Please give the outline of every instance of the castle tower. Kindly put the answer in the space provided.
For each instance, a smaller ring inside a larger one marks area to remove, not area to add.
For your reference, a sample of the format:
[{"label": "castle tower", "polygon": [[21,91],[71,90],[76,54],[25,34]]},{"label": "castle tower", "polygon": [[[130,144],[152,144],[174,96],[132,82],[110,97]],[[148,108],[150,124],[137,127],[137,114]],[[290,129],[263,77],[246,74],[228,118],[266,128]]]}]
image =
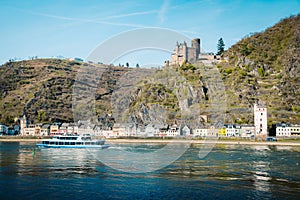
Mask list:
[{"label": "castle tower", "polygon": [[196,50],[196,61],[199,57],[200,51],[200,39],[198,38],[196,38],[192,40],[192,44],[191,44],[193,49],[194,47]]},{"label": "castle tower", "polygon": [[267,107],[260,102],[256,103],[258,104],[254,104],[254,123],[256,132],[256,136],[267,136],[268,132],[267,125]]},{"label": "castle tower", "polygon": [[23,116],[20,120],[20,130],[21,128],[20,132],[22,136],[24,133],[24,129],[27,128],[28,124],[28,123],[27,119],[25,115],[23,115]]},{"label": "castle tower", "polygon": [[[182,49],[183,53],[182,51],[183,55],[183,59],[182,62],[188,61],[188,50],[187,43],[184,41],[182,48],[183,50]],[[181,62],[180,64],[182,64]]]}]

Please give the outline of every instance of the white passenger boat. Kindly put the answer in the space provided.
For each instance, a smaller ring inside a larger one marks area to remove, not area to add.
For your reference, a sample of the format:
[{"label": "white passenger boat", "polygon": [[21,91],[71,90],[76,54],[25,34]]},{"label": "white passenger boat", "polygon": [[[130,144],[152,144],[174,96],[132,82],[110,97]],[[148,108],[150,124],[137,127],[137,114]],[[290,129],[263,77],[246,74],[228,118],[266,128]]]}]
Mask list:
[{"label": "white passenger boat", "polygon": [[50,148],[108,148],[109,146],[110,145],[104,144],[106,140],[93,140],[89,134],[86,134],[82,135],[57,135],[53,136],[53,138],[49,139],[45,139],[40,143],[35,144],[39,147]]}]

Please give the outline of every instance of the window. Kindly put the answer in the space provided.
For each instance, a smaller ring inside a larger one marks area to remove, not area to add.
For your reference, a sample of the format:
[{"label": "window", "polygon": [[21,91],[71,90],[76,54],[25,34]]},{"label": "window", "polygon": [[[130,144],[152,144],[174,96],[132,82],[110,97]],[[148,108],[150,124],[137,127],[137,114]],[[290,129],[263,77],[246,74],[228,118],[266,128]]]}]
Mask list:
[{"label": "window", "polygon": [[263,114],[264,113],[261,113],[261,117]]}]

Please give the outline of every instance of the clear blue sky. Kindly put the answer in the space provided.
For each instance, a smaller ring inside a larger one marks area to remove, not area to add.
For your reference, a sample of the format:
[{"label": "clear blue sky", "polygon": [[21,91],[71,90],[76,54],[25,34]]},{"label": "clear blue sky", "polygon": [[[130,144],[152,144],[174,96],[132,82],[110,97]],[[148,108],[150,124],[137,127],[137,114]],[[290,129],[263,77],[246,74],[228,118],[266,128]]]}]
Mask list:
[{"label": "clear blue sky", "polygon": [[189,0],[185,1],[181,0],[159,0],[144,1],[140,0],[124,1],[100,0],[85,1],[67,0],[60,1],[56,0],[0,0],[0,20],[1,24],[0,47],[0,60],[1,64],[12,58],[28,59],[29,56],[48,57],[55,57],[61,55],[65,57],[87,57],[92,50],[102,42],[122,32],[143,27],[161,27],[178,31],[192,38],[197,37],[201,38],[201,48],[208,52],[216,52],[217,40],[221,37],[225,40],[226,49],[251,32],[259,32],[273,25],[283,18],[288,17],[293,14],[298,14],[300,10],[300,0],[285,0],[277,1],[237,0],[233,1],[219,0],[201,0],[197,1]]}]

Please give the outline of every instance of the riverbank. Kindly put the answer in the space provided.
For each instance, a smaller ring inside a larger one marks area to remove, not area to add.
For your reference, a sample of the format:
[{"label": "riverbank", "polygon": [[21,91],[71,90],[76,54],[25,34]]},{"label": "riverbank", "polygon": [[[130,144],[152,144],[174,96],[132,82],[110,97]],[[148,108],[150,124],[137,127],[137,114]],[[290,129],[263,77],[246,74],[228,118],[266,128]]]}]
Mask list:
[{"label": "riverbank", "polygon": [[[283,141],[285,140],[273,142],[263,141],[240,140],[234,139],[236,140],[221,140],[223,139],[215,140],[199,140],[177,139],[106,139],[106,143],[112,144],[123,143],[157,143],[162,144],[171,142],[174,143],[181,143],[202,144],[215,144],[236,145],[268,145],[289,146],[300,146],[300,142],[299,140],[291,141],[292,140]],[[41,142],[43,138],[29,138],[9,137],[3,137],[5,138],[0,137],[0,142]]]}]

